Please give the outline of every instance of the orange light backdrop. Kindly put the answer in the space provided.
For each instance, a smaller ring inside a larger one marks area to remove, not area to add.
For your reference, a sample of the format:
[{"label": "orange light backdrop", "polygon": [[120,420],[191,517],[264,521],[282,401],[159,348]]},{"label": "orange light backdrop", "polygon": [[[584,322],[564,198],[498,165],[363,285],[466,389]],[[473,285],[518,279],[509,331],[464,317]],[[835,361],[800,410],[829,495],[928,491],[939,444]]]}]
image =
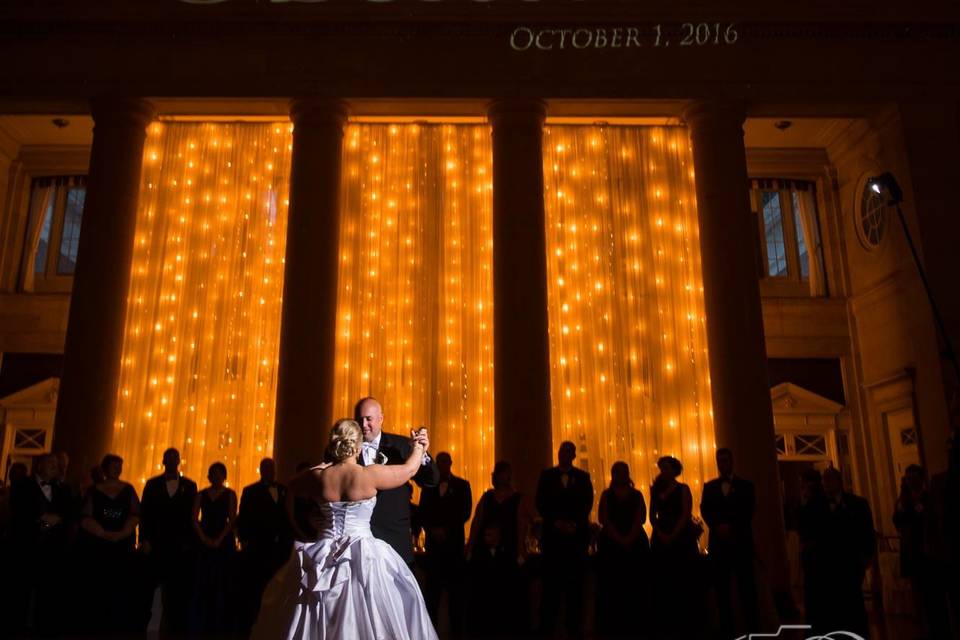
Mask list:
[{"label": "orange light backdrop", "polygon": [[493,373],[491,140],[487,125],[414,124],[350,124],[345,134],[341,214],[341,257],[338,302],[335,409],[341,416],[350,416],[356,399],[372,394],[381,401],[385,415],[384,430],[404,435],[421,424],[431,429],[433,452],[451,452],[454,473],[470,480],[476,498],[489,484],[489,468],[493,460]]},{"label": "orange light backdrop", "polygon": [[635,484],[647,494],[659,455],[672,455],[684,462],[683,480],[690,484],[697,506],[701,485],[715,469],[713,431],[692,156],[685,128],[623,126],[547,126],[544,138],[544,159],[554,445],[569,439],[578,446],[578,465],[590,470],[597,493],[609,483],[610,466],[619,459],[628,462]]},{"label": "orange light backdrop", "polygon": [[161,470],[162,450],[173,445],[182,452],[182,471],[204,485],[208,464],[220,460],[228,466],[228,483],[238,487],[258,479],[257,462],[272,451],[281,298],[290,170],[291,124],[155,123],[149,127],[145,151],[113,449],[125,459],[125,476],[139,486]]}]

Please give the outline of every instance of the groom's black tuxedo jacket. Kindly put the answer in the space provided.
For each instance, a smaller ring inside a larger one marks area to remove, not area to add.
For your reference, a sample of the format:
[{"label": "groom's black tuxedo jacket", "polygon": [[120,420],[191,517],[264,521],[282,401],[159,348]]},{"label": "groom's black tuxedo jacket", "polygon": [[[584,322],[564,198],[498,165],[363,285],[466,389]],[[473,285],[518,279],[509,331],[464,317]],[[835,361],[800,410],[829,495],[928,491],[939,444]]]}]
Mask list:
[{"label": "groom's black tuxedo jacket", "polygon": [[[398,488],[378,492],[376,505],[371,519],[371,528],[374,536],[388,543],[409,564],[414,561],[410,519],[410,502],[412,490],[408,483]],[[412,448],[409,438],[393,434],[382,432],[378,453],[386,456],[386,464],[402,464],[410,455]],[[421,488],[435,486],[439,480],[439,470],[431,458],[429,463],[421,467],[413,479]]]}]

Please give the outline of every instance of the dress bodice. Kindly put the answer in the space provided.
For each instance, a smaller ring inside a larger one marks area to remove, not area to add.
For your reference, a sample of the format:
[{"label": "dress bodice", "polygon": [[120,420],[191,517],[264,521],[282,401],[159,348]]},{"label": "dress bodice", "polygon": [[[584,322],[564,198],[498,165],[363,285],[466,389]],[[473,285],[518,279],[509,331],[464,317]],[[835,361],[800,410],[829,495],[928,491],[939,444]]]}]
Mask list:
[{"label": "dress bodice", "polygon": [[340,538],[344,536],[359,537],[365,537],[372,536],[370,522],[376,503],[376,496],[364,500],[354,501],[337,501],[331,502],[318,500],[319,513],[316,525],[319,538]]}]

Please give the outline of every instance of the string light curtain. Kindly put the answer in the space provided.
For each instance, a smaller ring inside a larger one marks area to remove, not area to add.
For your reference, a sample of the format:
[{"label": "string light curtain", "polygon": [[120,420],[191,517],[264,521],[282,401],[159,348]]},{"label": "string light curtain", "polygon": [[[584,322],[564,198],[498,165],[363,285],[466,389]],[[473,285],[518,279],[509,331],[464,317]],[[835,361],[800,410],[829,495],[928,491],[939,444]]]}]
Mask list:
[{"label": "string light curtain", "polygon": [[544,139],[544,159],[553,426],[555,444],[568,439],[578,446],[578,464],[589,470],[597,487],[608,485],[611,464],[619,459],[629,463],[635,484],[646,491],[657,473],[656,462],[661,455],[673,455],[684,463],[683,479],[691,486],[697,505],[702,484],[715,469],[713,432],[695,193],[689,137],[685,128],[625,126],[547,126]]},{"label": "string light curtain", "polygon": [[349,125],[345,134],[342,195],[336,362],[335,409],[339,415],[349,416],[357,399],[371,394],[383,403],[386,430],[404,435],[421,424],[431,429],[431,450],[451,452],[455,473],[468,479],[476,489],[488,486],[493,452],[492,187],[490,130],[484,125],[358,123]]},{"label": "string light curtain", "polygon": [[144,160],[113,449],[125,459],[125,476],[141,485],[160,470],[162,451],[171,445],[181,450],[183,472],[203,483],[209,463],[222,460],[227,466],[230,485],[241,486],[257,479],[257,462],[271,453],[272,443],[292,134],[290,123],[155,123],[149,127]]}]

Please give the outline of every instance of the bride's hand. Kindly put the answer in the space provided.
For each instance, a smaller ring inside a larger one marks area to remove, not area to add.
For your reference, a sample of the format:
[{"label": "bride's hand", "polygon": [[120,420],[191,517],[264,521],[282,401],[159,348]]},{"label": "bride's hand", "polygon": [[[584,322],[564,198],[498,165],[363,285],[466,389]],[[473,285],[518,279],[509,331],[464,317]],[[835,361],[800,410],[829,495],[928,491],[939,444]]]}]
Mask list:
[{"label": "bride's hand", "polygon": [[411,439],[413,444],[420,444],[426,452],[429,448],[429,436],[426,427],[421,427],[415,431],[411,431]]}]

